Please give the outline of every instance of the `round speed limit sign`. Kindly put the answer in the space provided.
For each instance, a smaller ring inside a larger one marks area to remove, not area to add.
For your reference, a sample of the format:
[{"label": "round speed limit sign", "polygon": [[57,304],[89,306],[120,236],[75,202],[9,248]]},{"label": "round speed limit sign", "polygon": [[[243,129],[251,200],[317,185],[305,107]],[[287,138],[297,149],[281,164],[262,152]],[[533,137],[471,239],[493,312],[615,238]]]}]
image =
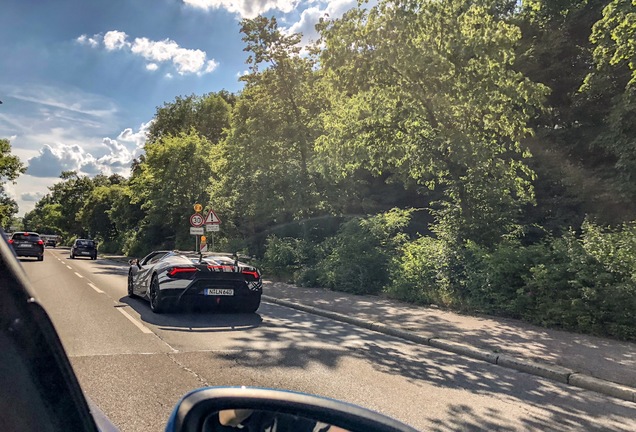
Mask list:
[{"label": "round speed limit sign", "polygon": [[191,226],[196,227],[201,227],[204,223],[204,219],[202,215],[197,213],[191,215],[190,220]]}]

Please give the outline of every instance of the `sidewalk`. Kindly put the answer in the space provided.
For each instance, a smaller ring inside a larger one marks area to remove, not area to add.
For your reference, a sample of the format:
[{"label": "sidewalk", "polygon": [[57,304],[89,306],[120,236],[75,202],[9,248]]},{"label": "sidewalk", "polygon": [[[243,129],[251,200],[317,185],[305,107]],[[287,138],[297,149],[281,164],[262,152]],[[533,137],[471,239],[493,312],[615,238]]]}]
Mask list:
[{"label": "sidewalk", "polygon": [[556,330],[546,329],[515,320],[482,316],[469,316],[427,307],[420,307],[375,296],[361,296],[319,289],[303,288],[279,282],[264,281],[264,295],[272,298],[316,308],[375,323],[382,323],[389,327],[415,334],[424,338],[438,338],[495,353],[507,354],[518,359],[528,359],[545,364],[562,366],[574,372],[624,385],[633,389],[631,400],[636,402],[636,344]]}]

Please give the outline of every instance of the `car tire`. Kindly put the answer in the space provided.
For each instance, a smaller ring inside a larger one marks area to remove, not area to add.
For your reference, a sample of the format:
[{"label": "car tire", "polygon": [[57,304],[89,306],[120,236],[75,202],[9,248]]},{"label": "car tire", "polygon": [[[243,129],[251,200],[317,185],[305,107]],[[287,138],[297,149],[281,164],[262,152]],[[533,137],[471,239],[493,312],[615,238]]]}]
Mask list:
[{"label": "car tire", "polygon": [[74,259],[75,257],[71,252],[70,257],[70,259]]},{"label": "car tire", "polygon": [[148,295],[150,303],[150,307],[153,312],[157,314],[165,313],[165,306],[162,301],[161,297],[161,293],[159,287],[159,282],[156,274],[152,276],[152,277]]},{"label": "car tire", "polygon": [[44,256],[42,255],[43,256],[38,256],[37,259],[38,261],[42,261],[44,260]]},{"label": "car tire", "polygon": [[134,293],[133,286],[132,274],[130,271],[128,275],[127,288],[127,293],[128,297],[132,298],[136,298],[138,296]]},{"label": "car tire", "polygon": [[91,258],[92,260],[96,260],[97,258],[96,254],[95,256],[94,254]]}]

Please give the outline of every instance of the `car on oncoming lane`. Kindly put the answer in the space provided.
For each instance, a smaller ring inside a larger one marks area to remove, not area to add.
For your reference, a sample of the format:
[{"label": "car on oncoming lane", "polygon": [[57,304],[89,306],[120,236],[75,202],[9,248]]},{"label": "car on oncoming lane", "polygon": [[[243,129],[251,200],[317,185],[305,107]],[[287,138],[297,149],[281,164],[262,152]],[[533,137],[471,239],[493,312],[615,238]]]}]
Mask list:
[{"label": "car on oncoming lane", "polygon": [[14,232],[9,242],[17,256],[34,257],[39,261],[43,261],[44,257],[44,243],[37,232]]},{"label": "car on oncoming lane", "polygon": [[73,244],[71,249],[70,256],[71,259],[74,259],[78,257],[87,257],[93,260],[97,260],[97,246],[94,240],[86,239],[76,239]]},{"label": "car on oncoming lane", "polygon": [[193,252],[169,251],[153,251],[142,259],[133,259],[129,261],[130,266],[128,274],[128,296],[133,297],[138,296],[147,299],[153,312],[162,313],[172,306],[204,306],[209,308],[251,313],[255,312],[260,305],[262,292],[262,281],[260,271],[254,267],[239,261],[236,255],[232,256],[216,253],[197,254]]}]

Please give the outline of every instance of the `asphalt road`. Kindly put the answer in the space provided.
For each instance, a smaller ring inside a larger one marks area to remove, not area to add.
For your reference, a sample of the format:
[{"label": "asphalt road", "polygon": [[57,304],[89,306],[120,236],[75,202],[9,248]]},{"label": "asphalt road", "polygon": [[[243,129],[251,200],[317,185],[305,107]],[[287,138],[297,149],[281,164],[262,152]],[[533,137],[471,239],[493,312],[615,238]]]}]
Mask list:
[{"label": "asphalt road", "polygon": [[52,318],[85,392],[122,431],[162,431],[172,409],[182,395],[194,388],[211,385],[249,385],[297,390],[349,401],[394,417],[422,430],[445,431],[468,430],[636,430],[636,404],[573,388],[512,370],[477,361],[276,305],[263,303],[257,314],[174,313],[163,315],[153,315],[146,302],[126,297],[126,266],[105,260],[69,259],[68,249],[46,249],[45,261],[21,260],[36,293]]}]

